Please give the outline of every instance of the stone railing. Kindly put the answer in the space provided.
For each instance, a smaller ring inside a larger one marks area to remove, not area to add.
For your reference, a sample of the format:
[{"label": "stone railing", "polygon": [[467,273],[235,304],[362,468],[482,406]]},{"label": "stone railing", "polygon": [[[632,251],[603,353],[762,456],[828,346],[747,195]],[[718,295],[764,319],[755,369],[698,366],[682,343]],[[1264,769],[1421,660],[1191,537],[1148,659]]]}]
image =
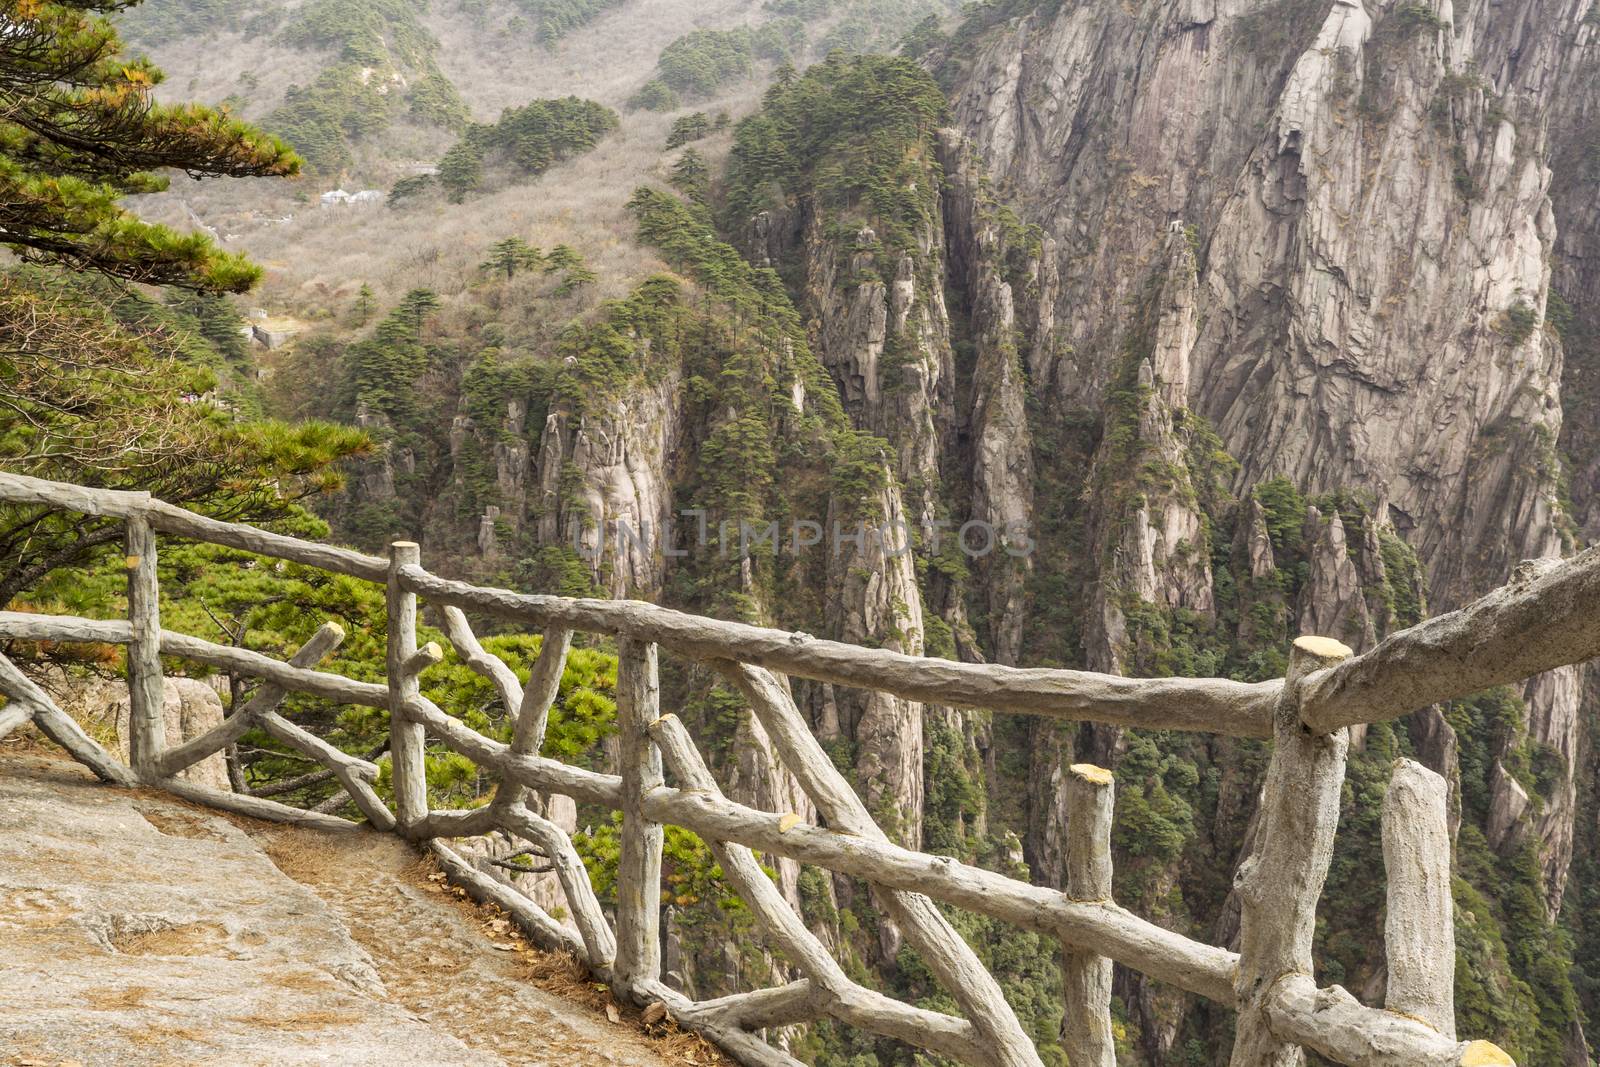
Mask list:
[{"label": "stone railing", "polygon": [[[1350,728],[1600,655],[1600,549],[1570,560],[1525,563],[1508,585],[1465,608],[1396,634],[1360,657],[1334,640],[1304,636],[1293,644],[1287,678],[1253,685],[1218,679],[1137,680],[1066,670],[1023,669],[913,657],[686,614],[644,603],[517,594],[444,579],[422,569],[417,544],[395,543],[387,560],[204,518],[138,494],[101,491],[0,473],[0,501],[126,521],[129,619],[121,622],[0,611],[0,638],[125,644],[132,710],[129,767],[102,749],[11,662],[0,655],[0,737],[28,720],[109,783],[161,787],[189,800],[253,816],[348,832],[360,823],[178,781],[176,773],[257,728],[332,770],[373,829],[402,834],[432,852],[461,886],[508,911],[540,945],[573,952],[620,997],[664,1006],[681,1025],[703,1033],[744,1064],[794,1064],[760,1032],[827,1017],[968,1064],[1036,1067],[1041,1058],[994,980],[934,902],[967,909],[1058,939],[1064,947],[1064,1045],[1074,1067],[1114,1065],[1110,1012],[1112,961],[1238,1010],[1234,1067],[1301,1064],[1304,1048],[1357,1067],[1513,1063],[1493,1044],[1456,1038],[1450,856],[1444,780],[1414,762],[1397,762],[1381,818],[1388,887],[1386,1005],[1376,1009],[1314,981],[1313,928],[1335,836]],[[1071,767],[1066,893],[893,844],[831,761],[791,699],[783,674],[890,693],[907,699],[1065,719],[1274,739],[1254,849],[1237,874],[1243,918],[1239,953],[1194,941],[1123,910],[1111,898],[1112,775],[1092,765]],[[155,532],[228,546],[385,584],[388,609],[387,684],[364,683],[314,669],[344,636],[329,623],[286,662],[160,628]],[[785,986],[695,1002],[661,980],[660,881],[664,824],[688,828],[706,841],[770,942],[804,977]],[[757,862],[757,851],[862,879],[960,1009],[959,1017],[912,1007],[855,983],[795,913]],[[680,720],[659,712],[658,651],[706,663],[739,690],[826,825],[735,804],[723,794]],[[620,774],[598,774],[538,754],[574,631],[616,642]],[[418,676],[444,656],[437,644],[417,646],[418,597],[437,609],[460,659],[492,682],[516,724],[509,745],[478,733],[422,696]],[[170,747],[162,736],[163,654],[262,679],[256,694],[210,734]],[[275,710],[289,690],[390,712],[394,808],[373,789],[379,770],[294,725]],[[559,877],[577,936],[515,889],[478,871],[443,842],[499,829],[534,844]],[[600,904],[568,835],[528,804],[532,790],[623,812],[614,923]],[[429,740],[471,758],[501,783],[491,803],[474,811],[429,810],[423,756]],[[527,685],[474,638],[466,612],[541,629],[544,643]]]}]

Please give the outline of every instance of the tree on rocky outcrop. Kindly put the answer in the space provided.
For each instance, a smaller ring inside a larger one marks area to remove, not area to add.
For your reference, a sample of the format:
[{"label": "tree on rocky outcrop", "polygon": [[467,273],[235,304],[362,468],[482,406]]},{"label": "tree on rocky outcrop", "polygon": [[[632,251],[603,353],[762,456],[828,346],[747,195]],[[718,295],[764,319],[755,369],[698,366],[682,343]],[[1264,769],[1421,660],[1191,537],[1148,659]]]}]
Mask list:
[{"label": "tree on rocky outcrop", "polygon": [[503,273],[507,281],[511,281],[519,270],[530,270],[545,260],[543,254],[521,237],[513,236],[503,239],[492,246],[487,259],[478,268],[487,273]]},{"label": "tree on rocky outcrop", "polygon": [[256,281],[261,271],[241,256],[220,251],[204,234],[182,234],[135,218],[118,203],[122,196],[164,190],[168,180],[154,172],[171,167],[195,176],[285,176],[297,173],[300,159],[279,139],[256,131],[222,111],[191,104],[157,104],[151,93],[164,76],[144,59],[126,56],[117,34],[103,15],[129,5],[111,0],[83,0],[71,3],[6,0],[2,10],[7,31],[0,38],[0,242],[33,260],[98,271],[141,282],[183,285],[218,291],[243,291]]}]

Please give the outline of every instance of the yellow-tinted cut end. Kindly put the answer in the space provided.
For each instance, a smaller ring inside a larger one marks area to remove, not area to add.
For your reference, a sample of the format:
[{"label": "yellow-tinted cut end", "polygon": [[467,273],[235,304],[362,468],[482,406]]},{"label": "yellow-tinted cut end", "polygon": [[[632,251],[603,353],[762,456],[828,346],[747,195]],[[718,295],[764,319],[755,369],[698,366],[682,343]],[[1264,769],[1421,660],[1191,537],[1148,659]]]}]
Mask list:
[{"label": "yellow-tinted cut end", "polygon": [[334,637],[342,641],[347,634],[346,630],[336,622],[329,621],[325,626],[328,632]]},{"label": "yellow-tinted cut end", "polygon": [[1329,638],[1308,635],[1297,638],[1294,642],[1295,647],[1320,659],[1329,660],[1344,660],[1355,654],[1350,647],[1339,641]]},{"label": "yellow-tinted cut end", "polygon": [[1461,1067],[1515,1067],[1515,1062],[1510,1055],[1493,1043],[1481,1040],[1474,1040],[1467,1045],[1460,1061]]},{"label": "yellow-tinted cut end", "polygon": [[140,566],[142,561],[141,556],[137,555],[130,555],[125,558],[125,568],[128,570],[135,570]]},{"label": "yellow-tinted cut end", "polygon": [[797,814],[789,813],[780,817],[778,824],[778,829],[780,834],[786,833],[803,822],[802,818]]},{"label": "yellow-tinted cut end", "polygon": [[1107,786],[1113,784],[1113,773],[1107,769],[1091,764],[1081,763],[1070,766],[1070,773],[1079,778],[1090,783],[1101,786]]}]

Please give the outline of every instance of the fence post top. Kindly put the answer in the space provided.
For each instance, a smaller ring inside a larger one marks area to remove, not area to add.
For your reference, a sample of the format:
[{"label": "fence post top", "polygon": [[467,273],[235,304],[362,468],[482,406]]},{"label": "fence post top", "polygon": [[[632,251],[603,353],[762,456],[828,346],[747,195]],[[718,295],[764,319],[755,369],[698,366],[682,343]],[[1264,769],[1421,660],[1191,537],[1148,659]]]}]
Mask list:
[{"label": "fence post top", "polygon": [[389,546],[389,554],[392,562],[401,565],[418,563],[420,559],[420,545],[416,542],[403,540],[391,542]]},{"label": "fence post top", "polygon": [[1510,1055],[1493,1043],[1485,1040],[1474,1040],[1466,1045],[1460,1060],[1460,1067],[1515,1067],[1515,1062]]},{"label": "fence post top", "polygon": [[1113,784],[1114,776],[1110,770],[1088,763],[1072,764],[1069,769],[1071,774],[1076,778],[1096,786],[1109,786]]},{"label": "fence post top", "polygon": [[1293,642],[1294,649],[1323,661],[1341,661],[1353,657],[1354,651],[1349,646],[1335,639],[1311,635],[1302,635]]}]

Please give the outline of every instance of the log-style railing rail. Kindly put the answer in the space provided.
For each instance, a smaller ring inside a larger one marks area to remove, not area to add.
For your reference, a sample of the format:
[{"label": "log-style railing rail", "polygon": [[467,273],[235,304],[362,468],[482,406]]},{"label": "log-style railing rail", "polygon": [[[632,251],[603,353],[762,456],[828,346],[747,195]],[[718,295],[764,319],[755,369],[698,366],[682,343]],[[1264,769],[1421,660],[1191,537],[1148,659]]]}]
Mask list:
[{"label": "log-style railing rail", "polygon": [[[681,1025],[702,1032],[743,1064],[795,1064],[760,1032],[826,1017],[969,1064],[1038,1067],[1040,1057],[993,978],[933,902],[978,912],[1057,939],[1063,945],[1064,1045],[1074,1067],[1114,1065],[1109,996],[1112,961],[1238,1010],[1233,1067],[1303,1064],[1305,1048],[1354,1067],[1512,1064],[1488,1041],[1459,1041],[1454,1033],[1451,862],[1444,780],[1414,762],[1397,761],[1380,824],[1388,878],[1386,1007],[1375,1009],[1313,979],[1312,934],[1332,851],[1348,744],[1346,730],[1600,655],[1600,548],[1568,560],[1525,563],[1507,585],[1467,607],[1396,634],[1360,657],[1336,641],[1308,636],[1294,642],[1287,678],[1255,685],[1215,679],[1136,680],[1076,671],[1009,668],[918,658],[628,602],[573,599],[481,588],[427,573],[415,543],[395,543],[387,560],[205,518],[137,493],[111,492],[0,473],[0,501],[125,521],[130,618],[122,622],[0,611],[0,638],[127,645],[131,767],[98,745],[10,660],[0,654],[0,738],[28,721],[108,783],[162,787],[188,800],[257,817],[348,832],[361,825],[339,817],[198,786],[175,775],[257,727],[330,770],[372,828],[402,834],[433,853],[457,884],[507,910],[538,944],[572,952],[621,997],[664,1004]],[[1065,893],[891,843],[807,726],[781,674],[950,705],[1131,726],[1273,739],[1255,848],[1239,870],[1241,952],[1202,944],[1131,914],[1111,900],[1112,775],[1087,764],[1070,768]],[[387,683],[365,683],[314,669],[345,636],[330,622],[287,661],[161,629],[156,532],[250,551],[384,584],[388,603]],[[771,943],[803,976],[789,985],[696,1002],[663,982],[659,922],[662,827],[681,825],[704,838]],[[959,1007],[960,1017],[911,1007],[854,983],[762,872],[755,851],[862,879]],[[656,661],[663,650],[707,664],[738,689],[826,825],[743,806],[724,796],[679,719],[660,713]],[[619,774],[599,774],[538,755],[574,631],[613,637],[618,649]],[[423,696],[418,676],[444,657],[438,645],[417,646],[417,598],[437,609],[460,660],[492,683],[516,725],[510,745],[477,733]],[[162,655],[260,678],[258,692],[209,734],[177,745],[162,736]],[[373,789],[378,768],[307,733],[275,710],[290,691],[389,711],[394,810]],[[609,919],[567,834],[528,805],[530,791],[562,795],[624,813],[616,908]],[[501,830],[542,850],[561,883],[577,936],[522,894],[461,858],[445,840]],[[423,756],[429,739],[471,759],[500,780],[492,802],[474,811],[429,811]],[[471,633],[468,611],[542,630],[544,641],[526,686]]]}]

